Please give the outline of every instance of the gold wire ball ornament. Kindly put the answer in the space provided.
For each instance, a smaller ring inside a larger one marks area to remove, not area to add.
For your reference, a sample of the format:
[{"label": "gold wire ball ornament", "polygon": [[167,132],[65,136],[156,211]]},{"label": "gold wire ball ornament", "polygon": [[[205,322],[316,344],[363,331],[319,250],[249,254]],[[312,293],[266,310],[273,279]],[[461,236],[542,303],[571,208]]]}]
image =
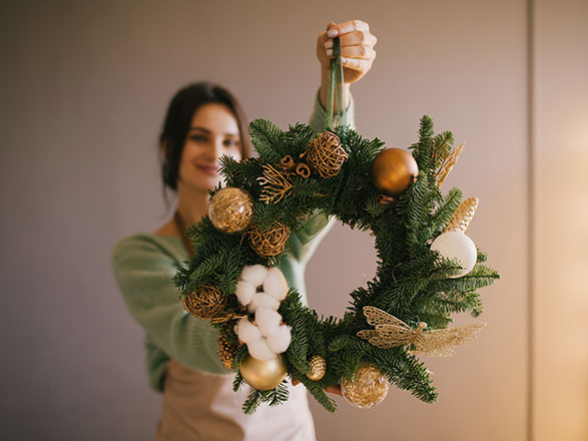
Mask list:
[{"label": "gold wire ball ornament", "polygon": [[325,376],[326,372],[326,361],[321,355],[316,355],[311,358],[310,362],[311,368],[311,372],[306,376],[311,380],[316,381],[320,380]]},{"label": "gold wire ball ornament", "polygon": [[306,157],[306,163],[318,174],[323,178],[329,178],[337,175],[345,162],[348,159],[349,155],[342,146],[342,144],[338,136],[331,132],[326,131],[320,134],[312,141],[304,154]]},{"label": "gold wire ball ornament", "polygon": [[419,172],[417,162],[409,152],[405,150],[396,148],[390,148],[382,151],[375,157],[371,165],[371,179],[373,184],[377,189],[390,196],[397,196],[403,193],[417,177]]},{"label": "gold wire ball ornament", "polygon": [[244,380],[252,387],[262,391],[270,390],[280,385],[287,375],[287,369],[281,356],[277,356],[276,358],[266,361],[257,360],[247,355],[240,364],[240,372]]},{"label": "gold wire ball ornament", "polygon": [[465,233],[468,227],[476,212],[477,208],[479,204],[479,199],[476,197],[472,197],[462,202],[453,216],[445,228],[443,233],[451,231],[460,231]]},{"label": "gold wire ball ornament", "polygon": [[384,400],[387,395],[389,388],[389,383],[387,379],[375,365],[366,363],[362,363],[356,371],[353,380],[348,380],[344,379],[341,383],[342,394],[349,403],[355,407],[368,409],[374,407]]},{"label": "gold wire ball ornament", "polygon": [[268,257],[279,255],[284,252],[286,243],[290,235],[289,227],[278,221],[275,221],[269,229],[263,230],[256,226],[254,226],[248,231],[250,246],[259,256]]},{"label": "gold wire ball ornament", "polygon": [[200,319],[211,319],[219,316],[220,315],[225,316],[223,312],[227,302],[227,298],[222,292],[217,284],[210,283],[206,283],[187,296],[182,300],[185,310],[194,316]]},{"label": "gold wire ball ornament", "polygon": [[249,193],[239,188],[228,187],[218,190],[211,199],[209,204],[208,215],[212,223],[216,229],[222,232],[231,234],[245,230],[250,224],[253,217],[254,207],[254,203],[253,199]]}]

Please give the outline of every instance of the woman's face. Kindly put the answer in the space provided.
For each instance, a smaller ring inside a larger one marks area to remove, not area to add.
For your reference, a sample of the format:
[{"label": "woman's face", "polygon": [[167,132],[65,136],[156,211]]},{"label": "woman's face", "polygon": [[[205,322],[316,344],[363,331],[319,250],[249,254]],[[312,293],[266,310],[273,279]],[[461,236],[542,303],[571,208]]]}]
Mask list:
[{"label": "woman's face", "polygon": [[224,105],[216,103],[210,103],[200,107],[194,115],[186,139],[179,167],[179,181],[178,186],[184,186],[192,190],[207,191],[217,186],[222,180],[222,176],[218,173],[219,167],[219,160],[222,155],[230,156],[238,160],[242,159],[240,135],[237,121],[229,109]]}]

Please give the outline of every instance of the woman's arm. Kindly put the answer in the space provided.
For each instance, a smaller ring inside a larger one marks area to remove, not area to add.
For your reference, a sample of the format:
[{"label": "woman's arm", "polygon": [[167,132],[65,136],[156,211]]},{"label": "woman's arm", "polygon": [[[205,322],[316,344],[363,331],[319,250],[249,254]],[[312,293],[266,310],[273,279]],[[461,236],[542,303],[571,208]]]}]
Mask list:
[{"label": "woman's arm", "polygon": [[134,235],[123,239],[117,243],[112,252],[112,265],[115,276],[130,314],[145,330],[150,341],[170,356],[189,368],[220,374],[228,374],[232,372],[224,368],[217,354],[217,345],[218,331],[209,322],[195,318],[185,311],[179,299],[179,292],[172,279],[176,272],[176,259],[158,243],[146,235]]},{"label": "woman's arm", "polygon": [[[376,37],[370,33],[368,24],[360,20],[351,20],[339,24],[329,23],[327,31],[320,34],[317,39],[317,57],[321,66],[321,87],[317,95],[309,124],[317,134],[323,131],[325,127],[326,111],[325,107],[326,103],[333,43],[332,37],[340,36],[341,48],[343,58],[347,121],[351,128],[355,129],[354,106],[353,98],[350,93],[350,85],[363,77],[372,67],[376,54],[373,48],[377,41]],[[305,263],[311,258],[318,245],[333,225],[335,221],[333,217],[329,217],[322,213],[312,213],[303,228],[290,238],[290,243],[293,257],[299,261]]]}]

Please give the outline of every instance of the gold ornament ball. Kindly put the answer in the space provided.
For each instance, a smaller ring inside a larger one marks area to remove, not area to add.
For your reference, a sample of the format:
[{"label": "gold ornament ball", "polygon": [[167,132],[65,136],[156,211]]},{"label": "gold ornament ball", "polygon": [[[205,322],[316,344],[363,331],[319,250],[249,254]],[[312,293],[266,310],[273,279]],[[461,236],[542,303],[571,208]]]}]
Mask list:
[{"label": "gold ornament ball", "polygon": [[384,400],[388,392],[389,387],[389,383],[386,378],[376,366],[366,363],[362,363],[356,371],[352,381],[344,379],[341,383],[341,387],[342,393],[346,400],[352,405],[356,407],[369,409],[375,406]]},{"label": "gold ornament ball", "polygon": [[418,174],[418,166],[412,155],[406,150],[395,148],[389,148],[379,153],[374,159],[371,166],[371,179],[373,184],[377,189],[390,196],[397,196],[404,192],[416,178]]},{"label": "gold ornament ball", "polygon": [[253,358],[248,354],[240,364],[240,371],[243,378],[249,385],[261,391],[271,390],[278,386],[285,378],[287,374],[287,370],[281,355],[269,361],[261,361]]},{"label": "gold ornament ball", "polygon": [[216,229],[222,232],[231,234],[245,230],[250,224],[253,217],[254,205],[253,199],[248,192],[238,188],[226,187],[216,192],[210,201],[209,206],[208,215],[212,223]]},{"label": "gold ornament ball", "polygon": [[316,355],[311,358],[310,362],[311,368],[311,373],[306,376],[311,380],[316,381],[321,380],[325,376],[326,372],[326,361],[322,356]]}]

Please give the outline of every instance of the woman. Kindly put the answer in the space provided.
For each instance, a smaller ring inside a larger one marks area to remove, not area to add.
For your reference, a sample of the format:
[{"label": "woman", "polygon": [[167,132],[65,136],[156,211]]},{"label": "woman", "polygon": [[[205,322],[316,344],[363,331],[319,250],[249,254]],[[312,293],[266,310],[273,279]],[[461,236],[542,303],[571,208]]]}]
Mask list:
[{"label": "woman", "polygon": [[[112,251],[113,269],[131,315],[146,330],[147,365],[151,387],[164,394],[162,416],[157,427],[157,440],[185,440],[189,439],[216,440],[290,440],[311,441],[315,439],[314,426],[308,407],[306,388],[290,386],[290,398],[284,405],[272,408],[263,406],[253,415],[244,415],[240,408],[248,393],[248,387],[236,393],[232,390],[233,374],[222,366],[218,357],[216,343],[218,332],[209,322],[197,319],[184,311],[172,280],[178,265],[186,261],[194,251],[184,235],[187,225],[198,222],[206,215],[208,208],[208,190],[213,189],[222,179],[218,172],[218,160],[224,154],[241,160],[251,154],[246,136],[244,115],[237,101],[225,89],[206,83],[199,83],[185,88],[178,92],[170,104],[160,139],[164,185],[177,192],[177,208],[173,218],[152,234],[139,233],[120,240]],[[340,36],[346,96],[350,98],[349,85],[358,80],[370,70],[375,57],[374,46],[377,40],[369,31],[368,25],[361,21],[349,21],[338,24],[332,23],[317,38],[317,56],[321,65],[321,86],[310,123],[316,132],[323,131],[330,61],[332,57],[332,38]],[[309,219],[304,228],[290,239],[293,252],[284,257],[281,269],[291,286],[296,287],[305,302],[304,267],[317,245],[328,229],[329,219],[318,213]],[[353,123],[352,104],[348,98],[348,120]],[[337,388],[327,390],[338,394]]]}]

